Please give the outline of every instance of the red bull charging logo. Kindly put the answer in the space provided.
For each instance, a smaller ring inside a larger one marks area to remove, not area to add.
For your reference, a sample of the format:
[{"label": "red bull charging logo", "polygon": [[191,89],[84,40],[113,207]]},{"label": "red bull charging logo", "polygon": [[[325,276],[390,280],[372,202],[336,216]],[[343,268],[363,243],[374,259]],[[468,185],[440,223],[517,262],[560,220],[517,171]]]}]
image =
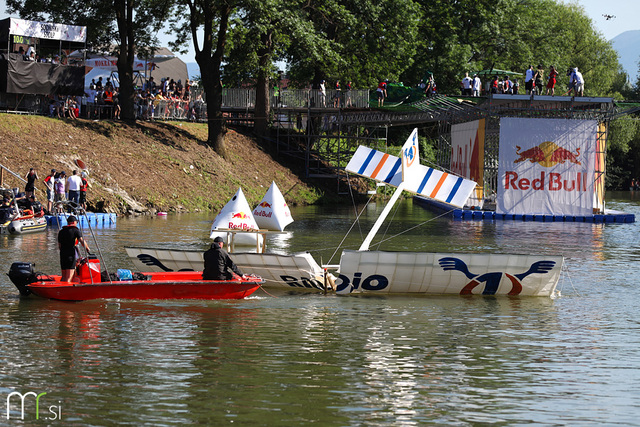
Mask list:
[{"label": "red bull charging logo", "polygon": [[233,213],[231,217],[231,221],[227,224],[229,229],[250,230],[255,229],[255,227],[242,221],[246,219],[251,220],[251,215],[243,212]]},{"label": "red bull charging logo", "polygon": [[[534,179],[522,177],[515,171],[506,171],[504,184],[506,190],[512,189],[517,190],[524,190],[571,191],[583,192],[588,190],[587,172],[581,171],[572,173],[569,171],[562,173],[540,171],[540,175],[535,177]],[[580,155],[580,148],[576,148],[575,153],[565,149],[550,141],[545,141],[537,146],[521,152],[521,146],[516,146],[516,153],[519,157],[513,162],[516,164],[527,161],[538,164],[547,168],[568,162],[578,165],[582,165],[578,158]]]},{"label": "red bull charging logo", "polygon": [[272,206],[268,202],[264,201],[262,202],[257,206],[264,208],[271,208]]},{"label": "red bull charging logo", "polygon": [[578,159],[580,152],[580,148],[577,148],[575,153],[567,150],[550,141],[545,141],[537,146],[521,152],[521,147],[516,145],[516,154],[520,157],[513,162],[518,163],[529,160],[532,163],[537,163],[544,167],[551,167],[559,164],[563,164],[568,161],[581,166],[581,163]]}]

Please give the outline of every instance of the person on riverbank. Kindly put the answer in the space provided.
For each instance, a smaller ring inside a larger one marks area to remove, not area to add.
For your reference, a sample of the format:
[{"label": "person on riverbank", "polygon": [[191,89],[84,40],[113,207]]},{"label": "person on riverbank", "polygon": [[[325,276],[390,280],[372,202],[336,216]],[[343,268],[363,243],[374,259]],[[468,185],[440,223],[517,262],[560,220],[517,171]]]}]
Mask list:
[{"label": "person on riverbank", "polygon": [[58,234],[58,246],[60,253],[60,262],[62,273],[61,282],[71,282],[75,272],[76,262],[79,256],[76,245],[81,244],[89,254],[90,250],[88,245],[85,241],[80,230],[77,228],[77,218],[72,215],[67,218],[67,225],[62,228]]},{"label": "person on riverbank", "polygon": [[[66,201],[66,173],[63,171],[58,174],[56,174],[54,183],[55,197],[55,202],[62,202]],[[61,213],[64,211],[61,204],[57,208],[57,213]]]},{"label": "person on riverbank", "polygon": [[67,182],[67,186],[68,196],[69,201],[79,204],[80,202],[80,192],[82,185],[82,181],[81,177],[77,175],[77,170],[73,170],[72,175],[68,178]]},{"label": "person on riverbank", "polygon": [[38,178],[37,172],[36,172],[34,168],[30,168],[30,170],[25,177],[25,179],[27,182],[25,186],[25,194],[27,198],[28,198],[34,195],[35,187],[35,182]]},{"label": "person on riverbank", "polygon": [[209,250],[204,253],[204,261],[203,280],[229,280],[236,276],[244,276],[229,256],[229,254],[223,249],[224,241],[221,237],[217,236],[215,239]]},{"label": "person on riverbank", "polygon": [[87,174],[84,170],[81,174],[81,178],[82,184],[80,188],[80,194],[79,203],[82,208],[82,209],[86,211],[86,197],[88,185]]},{"label": "person on riverbank", "polygon": [[52,168],[50,173],[43,181],[46,187],[47,199],[47,213],[50,214],[53,208],[53,203],[55,199],[55,192],[54,187],[56,170]]}]

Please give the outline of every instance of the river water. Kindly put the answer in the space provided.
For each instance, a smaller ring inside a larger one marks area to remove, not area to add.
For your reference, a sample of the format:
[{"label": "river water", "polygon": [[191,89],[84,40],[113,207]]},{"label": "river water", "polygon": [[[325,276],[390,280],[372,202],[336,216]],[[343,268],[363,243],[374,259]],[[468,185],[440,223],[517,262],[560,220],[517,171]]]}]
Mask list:
[{"label": "river water", "polygon": [[[562,254],[567,258],[558,298],[380,296],[366,297],[260,291],[242,301],[103,301],[68,303],[32,298],[20,299],[6,275],[0,276],[0,412],[1,423],[32,425],[311,425],[510,425],[640,425],[640,327],[637,315],[640,258],[638,224],[600,224],[455,221],[429,212],[407,200],[394,211],[392,225],[380,231],[386,240],[379,249]],[[94,230],[105,261],[113,268],[133,268],[122,247],[129,245],[206,248],[211,215],[190,214],[165,217],[119,218],[117,227]],[[318,262],[338,264],[340,255],[332,256],[353,223],[354,207],[296,207],[288,235],[269,237],[271,250],[287,252],[310,250]],[[55,229],[40,234],[0,237],[0,271],[7,272],[12,261],[35,261],[37,271],[58,272]],[[354,249],[383,206],[369,206],[343,245]],[[607,207],[640,215],[640,200],[627,193],[610,194]],[[6,397],[12,392],[41,394],[37,410],[34,397],[27,395],[23,414],[15,394],[6,420]]]}]

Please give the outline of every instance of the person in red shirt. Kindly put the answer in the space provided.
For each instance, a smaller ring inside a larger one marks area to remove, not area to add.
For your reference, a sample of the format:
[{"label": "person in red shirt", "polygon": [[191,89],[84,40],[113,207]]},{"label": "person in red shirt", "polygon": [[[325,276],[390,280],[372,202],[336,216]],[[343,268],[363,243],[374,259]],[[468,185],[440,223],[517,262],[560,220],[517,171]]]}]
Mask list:
[{"label": "person in red shirt", "polygon": [[384,100],[387,96],[387,85],[386,80],[380,82],[377,89],[378,103],[378,107],[382,107],[384,104]]},{"label": "person in red shirt", "polygon": [[83,171],[81,174],[81,181],[82,183],[80,187],[80,192],[79,203],[82,208],[86,211],[86,198],[87,190],[88,186],[87,173]]},{"label": "person in red shirt", "polygon": [[546,87],[547,88],[546,93],[548,95],[554,96],[555,90],[556,78],[558,74],[553,65],[551,65],[548,80]]}]

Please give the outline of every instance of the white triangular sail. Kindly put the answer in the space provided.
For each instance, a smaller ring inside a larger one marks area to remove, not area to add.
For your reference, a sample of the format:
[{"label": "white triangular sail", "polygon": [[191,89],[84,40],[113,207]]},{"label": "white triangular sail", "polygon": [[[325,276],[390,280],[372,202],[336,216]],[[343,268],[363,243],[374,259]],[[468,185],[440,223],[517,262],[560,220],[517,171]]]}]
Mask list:
[{"label": "white triangular sail", "polygon": [[382,182],[397,188],[404,180],[404,190],[459,207],[463,207],[469,197],[476,187],[476,182],[419,164],[417,130],[414,130],[402,149],[403,159],[363,146],[360,146],[346,167],[346,171]]},{"label": "white triangular sail", "polygon": [[218,229],[229,229],[243,231],[257,230],[258,226],[253,217],[251,209],[240,187],[232,198],[221,210],[214,220],[211,229],[211,238],[215,238],[219,234]]},{"label": "white triangular sail", "polygon": [[273,182],[262,200],[253,211],[253,215],[258,226],[263,229],[284,231],[284,228],[293,221],[290,210],[283,196],[275,182]]}]

